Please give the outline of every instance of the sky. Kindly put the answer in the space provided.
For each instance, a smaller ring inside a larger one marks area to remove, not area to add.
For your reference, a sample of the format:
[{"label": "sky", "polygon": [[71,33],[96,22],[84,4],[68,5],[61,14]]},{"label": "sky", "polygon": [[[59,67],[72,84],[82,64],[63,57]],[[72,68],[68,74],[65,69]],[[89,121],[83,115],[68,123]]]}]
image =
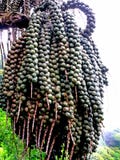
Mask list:
[{"label": "sky", "polygon": [[96,20],[96,27],[95,32],[93,35],[93,37],[95,41],[100,52],[100,56],[103,62],[108,68],[109,69],[108,76],[109,86],[105,88],[104,106],[104,117],[105,119],[104,124],[106,129],[120,128],[120,101],[120,71],[119,73],[120,65],[120,16],[120,10],[119,6],[120,2],[119,0],[112,1],[114,0],[99,0],[101,1],[95,0],[82,0],[86,3],[92,8],[95,14]]},{"label": "sky", "polygon": [[[95,41],[100,53],[100,56],[105,66],[106,65],[107,66],[109,70],[108,75],[109,86],[105,88],[105,92],[104,103],[103,108],[104,106],[104,114],[105,122],[104,120],[105,129],[107,129],[120,128],[120,102],[120,74],[119,70],[120,66],[120,16],[119,18],[120,13],[119,4],[119,0],[82,0],[82,1],[90,6],[95,14],[96,20],[96,27],[95,31],[93,35],[93,38]],[[84,23],[84,15],[82,19]]]}]

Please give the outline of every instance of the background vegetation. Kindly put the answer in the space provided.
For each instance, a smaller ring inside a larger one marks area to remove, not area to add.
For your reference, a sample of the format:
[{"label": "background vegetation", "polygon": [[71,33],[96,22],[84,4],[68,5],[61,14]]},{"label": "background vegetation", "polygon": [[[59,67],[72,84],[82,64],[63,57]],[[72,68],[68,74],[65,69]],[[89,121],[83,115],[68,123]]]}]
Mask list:
[{"label": "background vegetation", "polygon": [[[44,160],[45,158],[45,153],[42,153],[38,150],[33,148],[30,152],[29,149],[25,155],[24,153],[24,145],[22,141],[12,133],[12,129],[10,121],[10,119],[8,119],[7,121],[5,112],[0,109],[0,160],[41,160],[39,159]],[[91,160],[120,160],[120,129],[116,129],[116,130],[110,132],[106,132],[104,133],[102,138],[101,138],[99,147],[98,148],[97,152],[92,155]],[[61,156],[59,159],[56,155],[56,160],[62,160],[62,155],[63,149],[61,152]],[[63,160],[67,160],[69,158],[67,158]]]}]

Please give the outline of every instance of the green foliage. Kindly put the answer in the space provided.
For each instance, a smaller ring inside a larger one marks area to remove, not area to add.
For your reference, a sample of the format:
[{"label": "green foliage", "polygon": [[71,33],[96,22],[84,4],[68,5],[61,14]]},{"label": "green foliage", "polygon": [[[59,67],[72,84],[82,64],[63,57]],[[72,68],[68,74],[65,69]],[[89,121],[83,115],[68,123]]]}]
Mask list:
[{"label": "green foliage", "polygon": [[97,153],[94,153],[91,158],[90,160],[120,160],[120,149],[118,147],[114,147],[100,146],[98,149]]},{"label": "green foliage", "polygon": [[120,143],[120,133],[115,133],[114,136],[115,140],[119,141]]},{"label": "green foliage", "polygon": [[63,144],[61,150],[61,154],[60,158],[57,156],[55,156],[55,160],[69,160],[69,156],[67,152],[65,152],[65,144]]},{"label": "green foliage", "polygon": [[46,155],[45,154],[44,152],[40,152],[40,150],[38,149],[33,148],[32,150],[28,149],[25,153],[24,155],[24,144],[17,136],[13,134],[11,125],[10,118],[7,119],[6,117],[6,113],[0,109],[0,160],[21,160],[19,159],[24,160],[44,160]]},{"label": "green foliage", "polygon": [[18,160],[18,158],[20,154],[21,153],[22,153],[24,145],[23,145],[22,141],[18,140],[20,139],[14,135],[12,131],[11,123],[9,117],[7,120],[5,112],[3,112],[0,108],[0,145],[1,149],[0,156],[0,160],[4,159],[7,160]]},{"label": "green foliage", "polygon": [[94,153],[91,158],[90,160],[104,160],[102,156],[98,153]]}]

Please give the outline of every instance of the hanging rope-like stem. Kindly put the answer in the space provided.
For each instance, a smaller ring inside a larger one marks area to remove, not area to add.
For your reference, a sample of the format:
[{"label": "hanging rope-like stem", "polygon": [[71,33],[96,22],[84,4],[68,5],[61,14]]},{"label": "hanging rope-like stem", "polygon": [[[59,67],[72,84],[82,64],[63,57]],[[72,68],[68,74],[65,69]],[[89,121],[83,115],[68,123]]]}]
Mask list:
[{"label": "hanging rope-like stem", "polygon": [[7,12],[10,11],[11,7],[10,6],[10,0],[7,0],[6,6],[6,10]]},{"label": "hanging rope-like stem", "polygon": [[54,122],[52,122],[49,134],[47,143],[46,148],[46,153],[48,153],[48,150],[51,138],[53,129],[55,125],[55,120],[52,121]]},{"label": "hanging rope-like stem", "polygon": [[46,160],[49,160],[54,146],[55,142],[57,136],[56,135],[53,139],[52,143],[51,144],[50,149],[48,153],[48,156]]},{"label": "hanging rope-like stem", "polygon": [[28,16],[30,15],[30,0],[24,0],[24,14]]}]

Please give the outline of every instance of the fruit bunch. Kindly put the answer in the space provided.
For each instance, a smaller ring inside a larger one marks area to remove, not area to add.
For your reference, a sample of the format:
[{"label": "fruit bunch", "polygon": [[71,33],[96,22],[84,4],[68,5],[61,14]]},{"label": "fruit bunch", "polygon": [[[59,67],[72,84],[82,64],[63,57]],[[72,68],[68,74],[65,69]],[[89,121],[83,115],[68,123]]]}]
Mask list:
[{"label": "fruit bunch", "polygon": [[[7,61],[5,66],[0,98],[1,96],[0,105],[7,113],[11,117],[14,131],[26,143],[26,147],[30,147],[34,145],[42,151],[46,152],[46,160],[55,159],[55,155],[60,155],[62,143],[65,143],[65,150],[64,157],[68,152],[70,160],[74,159],[79,160],[87,160],[92,153],[96,150],[101,132],[103,120],[103,113],[102,109],[104,90],[104,86],[108,84],[106,75],[107,69],[103,64],[99,56],[99,53],[91,37],[92,32],[95,27],[95,18],[88,6],[78,1],[70,1],[65,4],[59,5],[55,0],[45,0],[36,8],[35,8],[30,20],[29,26],[19,39],[14,42],[10,51],[9,50]],[[78,7],[87,15],[87,28],[83,31],[78,27],[75,21],[74,16],[69,13],[68,9],[72,9]]]}]

